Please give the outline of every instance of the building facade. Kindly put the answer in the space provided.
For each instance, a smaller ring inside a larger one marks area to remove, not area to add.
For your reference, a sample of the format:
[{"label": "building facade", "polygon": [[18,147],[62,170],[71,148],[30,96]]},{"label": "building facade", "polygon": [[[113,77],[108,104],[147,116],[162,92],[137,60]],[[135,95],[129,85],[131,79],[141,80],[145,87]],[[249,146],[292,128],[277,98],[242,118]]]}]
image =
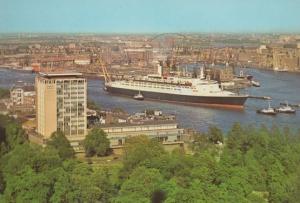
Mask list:
[{"label": "building facade", "polygon": [[215,80],[219,82],[228,82],[233,80],[234,76],[234,72],[233,67],[229,66],[227,68],[227,66],[225,67],[210,67],[206,72],[206,74],[210,76],[210,79]]},{"label": "building facade", "polygon": [[36,104],[37,133],[41,135],[45,139],[49,139],[52,133],[56,131],[62,131],[74,147],[80,144],[78,143],[85,138],[87,125],[86,113],[87,97],[87,82],[81,73],[40,73],[35,80],[37,101]]},{"label": "building facade", "polygon": [[103,131],[107,133],[108,138],[110,141],[111,148],[115,148],[120,147],[125,144],[126,138],[135,136],[144,135],[148,136],[151,139],[156,139],[165,144],[169,144],[178,142],[182,142],[182,138],[184,133],[184,129],[178,127],[178,124],[174,121],[167,121],[169,120],[164,121],[160,120],[161,121],[151,121],[140,123],[124,123],[103,125],[99,127],[103,130]]},{"label": "building facade", "polygon": [[33,112],[35,108],[35,92],[34,87],[33,85],[23,84],[20,83],[13,86],[10,90],[10,104],[9,106],[11,110],[21,112]]}]

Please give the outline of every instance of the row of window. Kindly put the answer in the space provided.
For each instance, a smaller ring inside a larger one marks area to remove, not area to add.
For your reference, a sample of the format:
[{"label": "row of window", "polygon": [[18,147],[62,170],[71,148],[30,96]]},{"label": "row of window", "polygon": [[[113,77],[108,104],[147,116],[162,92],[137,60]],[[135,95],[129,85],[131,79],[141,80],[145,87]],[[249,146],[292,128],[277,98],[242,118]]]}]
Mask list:
[{"label": "row of window", "polygon": [[60,131],[63,131],[66,136],[75,135],[83,135],[84,134],[84,130],[73,130],[61,128],[57,128],[59,132]]},{"label": "row of window", "polygon": [[[173,86],[167,85],[150,84],[144,84],[128,83],[123,83],[126,85],[130,86],[145,87],[155,88],[164,89],[168,89],[177,90],[175,89],[179,87],[177,85],[176,88],[173,88]],[[180,88],[184,88],[189,89],[192,87],[190,86],[180,86]]]},{"label": "row of window", "polygon": [[66,95],[64,96],[72,94],[73,95],[78,95],[76,94],[80,95],[84,95],[85,93],[85,91],[69,91],[58,89],[57,90],[57,95]]}]

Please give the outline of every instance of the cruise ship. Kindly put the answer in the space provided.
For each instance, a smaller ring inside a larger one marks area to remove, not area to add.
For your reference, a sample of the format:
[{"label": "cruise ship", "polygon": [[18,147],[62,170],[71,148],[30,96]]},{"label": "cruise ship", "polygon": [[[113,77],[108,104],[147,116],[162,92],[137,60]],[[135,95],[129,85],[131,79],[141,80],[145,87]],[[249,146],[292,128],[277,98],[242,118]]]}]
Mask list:
[{"label": "cruise ship", "polygon": [[162,68],[158,63],[158,74],[136,77],[131,79],[109,80],[105,80],[105,90],[111,93],[125,96],[134,97],[134,95],[141,94],[144,99],[165,101],[166,102],[173,102],[191,105],[202,105],[220,107],[243,108],[248,96],[249,95],[241,95],[228,91],[222,90],[217,81],[211,80],[205,78],[203,68],[200,71],[200,76],[196,78],[175,76],[169,77],[164,77],[162,73]]}]

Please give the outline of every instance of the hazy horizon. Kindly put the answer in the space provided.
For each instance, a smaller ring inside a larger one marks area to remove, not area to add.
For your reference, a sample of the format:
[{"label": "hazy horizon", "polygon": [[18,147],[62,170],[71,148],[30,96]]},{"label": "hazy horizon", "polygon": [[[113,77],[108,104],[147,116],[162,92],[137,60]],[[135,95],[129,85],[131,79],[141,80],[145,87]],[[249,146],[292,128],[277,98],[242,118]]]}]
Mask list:
[{"label": "hazy horizon", "polygon": [[61,1],[57,0],[47,1],[30,0],[21,2],[16,0],[1,0],[0,15],[0,33],[102,33],[107,34],[122,33],[126,34],[143,33],[246,33],[300,33],[300,0],[279,0],[275,1],[267,0],[263,1],[257,0],[248,1],[230,0],[225,1],[217,0],[206,1],[200,0],[188,0],[184,1],[174,0],[165,0],[163,1],[155,0],[143,2],[136,0],[119,1],[113,0],[109,2],[102,0],[88,0],[84,2],[67,0]]},{"label": "hazy horizon", "polygon": [[148,35],[169,34],[187,34],[185,35],[192,34],[190,35],[196,34],[200,34],[207,35],[211,34],[216,35],[279,35],[283,34],[292,35],[296,35],[300,34],[300,31],[290,32],[195,32],[154,32],[156,31],[150,32],[100,32],[102,31],[96,32],[58,32],[60,31],[54,32],[1,32],[0,30],[0,35],[20,35],[18,34],[25,35],[31,35],[29,34],[38,35],[56,35],[54,34],[63,35]]}]

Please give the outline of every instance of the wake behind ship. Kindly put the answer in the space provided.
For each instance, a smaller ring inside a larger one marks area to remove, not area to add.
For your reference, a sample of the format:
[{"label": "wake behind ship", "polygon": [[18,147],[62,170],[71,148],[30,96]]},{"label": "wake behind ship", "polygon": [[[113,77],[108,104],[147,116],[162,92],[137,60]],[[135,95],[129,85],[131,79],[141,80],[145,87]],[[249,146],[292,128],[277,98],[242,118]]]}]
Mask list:
[{"label": "wake behind ship", "polygon": [[248,97],[248,95],[240,95],[229,91],[225,91],[220,88],[217,81],[209,80],[205,79],[202,67],[201,69],[201,73],[199,78],[173,77],[162,77],[162,67],[158,65],[158,75],[149,75],[126,80],[125,79],[112,81],[112,80],[105,81],[105,89],[110,93],[132,97],[137,94],[143,94],[144,99],[157,100],[169,102],[173,102],[192,105],[203,105],[219,107],[242,108]]}]

